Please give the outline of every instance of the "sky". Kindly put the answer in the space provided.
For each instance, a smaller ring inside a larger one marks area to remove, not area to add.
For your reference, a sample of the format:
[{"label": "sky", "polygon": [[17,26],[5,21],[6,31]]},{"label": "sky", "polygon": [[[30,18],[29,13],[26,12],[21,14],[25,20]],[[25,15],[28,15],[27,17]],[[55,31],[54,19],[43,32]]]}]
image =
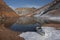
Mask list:
[{"label": "sky", "polygon": [[4,0],[8,6],[9,5],[12,9],[21,8],[32,8],[33,7],[38,8],[42,7],[42,6],[47,4],[48,3],[53,1],[51,0]]}]

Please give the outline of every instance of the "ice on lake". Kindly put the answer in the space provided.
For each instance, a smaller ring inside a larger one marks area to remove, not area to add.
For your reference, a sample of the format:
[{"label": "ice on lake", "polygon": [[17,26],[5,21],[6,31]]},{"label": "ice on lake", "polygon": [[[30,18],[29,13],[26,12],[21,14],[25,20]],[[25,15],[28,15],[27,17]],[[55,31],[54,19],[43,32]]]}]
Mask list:
[{"label": "ice on lake", "polygon": [[51,27],[43,27],[41,28],[45,31],[45,35],[43,36],[42,36],[36,32],[25,32],[19,35],[19,36],[24,38],[26,40],[60,40],[60,30],[56,30],[55,28]]}]

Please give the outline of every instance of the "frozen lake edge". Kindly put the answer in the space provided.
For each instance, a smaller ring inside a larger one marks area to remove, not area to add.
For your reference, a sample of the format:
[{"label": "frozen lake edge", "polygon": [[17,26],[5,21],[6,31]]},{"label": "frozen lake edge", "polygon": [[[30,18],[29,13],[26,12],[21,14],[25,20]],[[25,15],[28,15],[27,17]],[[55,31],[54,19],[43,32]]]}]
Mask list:
[{"label": "frozen lake edge", "polygon": [[60,30],[56,30],[55,28],[51,27],[42,27],[45,32],[45,36],[41,36],[41,35],[35,32],[25,32],[19,35],[19,36],[24,38],[26,40],[60,40]]}]

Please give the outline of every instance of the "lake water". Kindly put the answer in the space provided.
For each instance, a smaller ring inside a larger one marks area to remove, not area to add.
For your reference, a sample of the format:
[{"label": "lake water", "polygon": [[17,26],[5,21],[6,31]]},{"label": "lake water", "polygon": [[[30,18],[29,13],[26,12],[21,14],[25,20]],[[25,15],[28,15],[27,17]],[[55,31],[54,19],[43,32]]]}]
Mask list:
[{"label": "lake water", "polygon": [[16,23],[12,25],[11,28],[12,30],[21,32],[32,31],[36,31],[35,28],[40,25],[36,23],[37,24],[32,24],[26,25],[16,24]]}]

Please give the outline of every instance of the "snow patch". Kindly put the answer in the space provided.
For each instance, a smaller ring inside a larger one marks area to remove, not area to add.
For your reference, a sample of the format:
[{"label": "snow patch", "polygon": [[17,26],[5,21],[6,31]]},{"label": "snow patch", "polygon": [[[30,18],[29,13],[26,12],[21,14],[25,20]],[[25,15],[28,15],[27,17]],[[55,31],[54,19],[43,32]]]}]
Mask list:
[{"label": "snow patch", "polygon": [[43,36],[42,36],[36,32],[26,32],[19,35],[19,36],[24,38],[26,40],[60,40],[60,30],[56,30],[55,28],[49,27],[43,27],[41,28],[45,31],[45,35]]}]

